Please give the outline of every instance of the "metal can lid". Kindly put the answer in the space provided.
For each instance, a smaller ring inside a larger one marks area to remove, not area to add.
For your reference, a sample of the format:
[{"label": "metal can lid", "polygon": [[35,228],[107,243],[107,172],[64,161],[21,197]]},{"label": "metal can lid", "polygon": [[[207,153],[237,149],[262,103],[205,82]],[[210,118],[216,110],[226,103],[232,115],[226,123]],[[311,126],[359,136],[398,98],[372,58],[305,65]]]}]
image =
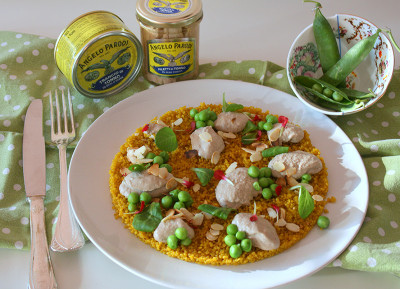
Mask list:
[{"label": "metal can lid", "polygon": [[156,27],[183,27],[191,24],[202,18],[203,14],[202,9],[202,4],[201,0],[138,0],[136,7],[136,15],[138,20],[144,24]]}]

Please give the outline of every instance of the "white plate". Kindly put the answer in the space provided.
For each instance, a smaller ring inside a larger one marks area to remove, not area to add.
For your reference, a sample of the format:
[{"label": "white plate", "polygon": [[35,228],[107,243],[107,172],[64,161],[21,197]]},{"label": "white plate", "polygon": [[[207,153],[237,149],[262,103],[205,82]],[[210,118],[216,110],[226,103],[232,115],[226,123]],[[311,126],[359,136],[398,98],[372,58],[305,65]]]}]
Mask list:
[{"label": "white plate", "polygon": [[[156,87],[136,94],[112,107],[94,122],[81,139],[72,157],[69,173],[69,187],[73,209],[84,231],[97,248],[112,260],[129,271],[141,277],[165,286],[179,288],[268,288],[288,283],[315,272],[336,258],[349,244],[359,230],[366,212],[368,200],[368,184],[366,171],[360,156],[352,143],[342,130],[327,117],[306,107],[295,97],[267,87],[237,81],[221,80],[194,80]],[[319,148],[328,168],[330,188],[328,195],[335,196],[338,202],[327,205],[332,226],[327,230],[313,229],[305,238],[290,249],[276,256],[255,263],[237,266],[208,266],[190,263],[169,257],[144,244],[126,229],[120,220],[115,220],[108,185],[110,164],[121,146],[137,127],[142,126],[154,117],[182,106],[198,106],[200,102],[211,103],[221,103],[224,91],[228,100],[248,106],[252,105],[285,116],[308,131],[314,145]]]}]

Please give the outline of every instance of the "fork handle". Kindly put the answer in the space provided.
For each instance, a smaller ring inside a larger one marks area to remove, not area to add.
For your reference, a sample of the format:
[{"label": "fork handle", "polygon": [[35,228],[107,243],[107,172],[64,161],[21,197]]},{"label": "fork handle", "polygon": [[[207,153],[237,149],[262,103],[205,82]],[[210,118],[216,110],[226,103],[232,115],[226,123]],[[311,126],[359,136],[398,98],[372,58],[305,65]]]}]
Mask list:
[{"label": "fork handle", "polygon": [[48,247],[45,228],[44,207],[44,201],[42,196],[29,197],[30,207],[31,246],[31,261],[29,273],[29,278],[28,289],[55,289],[57,286],[50,257]]},{"label": "fork handle", "polygon": [[79,226],[74,216],[71,208],[69,203],[67,183],[67,173],[66,150],[66,145],[61,145],[61,144],[57,146],[59,150],[60,172],[60,200],[59,211],[56,225],[53,237],[52,239],[51,248],[53,251],[62,252],[70,251],[79,249],[84,246],[85,242],[83,235]]}]

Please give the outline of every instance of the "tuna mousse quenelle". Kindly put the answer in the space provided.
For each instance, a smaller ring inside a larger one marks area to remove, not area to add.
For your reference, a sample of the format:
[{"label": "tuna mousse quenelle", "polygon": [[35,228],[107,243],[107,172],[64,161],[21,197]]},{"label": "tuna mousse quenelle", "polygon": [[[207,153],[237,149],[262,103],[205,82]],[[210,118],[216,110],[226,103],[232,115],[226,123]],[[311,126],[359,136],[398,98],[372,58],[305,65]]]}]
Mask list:
[{"label": "tuna mousse quenelle", "polygon": [[199,63],[199,25],[203,16],[201,0],[187,0],[183,1],[177,0],[164,1],[150,0],[138,0],[136,9],[136,13],[141,29],[141,40],[143,47],[144,54],[143,69],[145,77],[150,81],[157,84],[165,84],[194,78],[198,75]]}]

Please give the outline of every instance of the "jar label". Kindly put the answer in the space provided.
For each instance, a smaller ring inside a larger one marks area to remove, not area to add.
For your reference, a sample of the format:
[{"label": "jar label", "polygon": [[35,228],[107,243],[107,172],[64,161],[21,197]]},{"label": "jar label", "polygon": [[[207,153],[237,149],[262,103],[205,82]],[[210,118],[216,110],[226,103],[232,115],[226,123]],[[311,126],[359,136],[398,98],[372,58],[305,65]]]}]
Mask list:
[{"label": "jar label", "polygon": [[189,0],[167,0],[163,1],[155,0],[148,0],[147,7],[153,12],[157,14],[168,15],[174,15],[185,12],[189,9],[191,5],[191,1]]},{"label": "jar label", "polygon": [[170,78],[178,77],[192,72],[195,68],[195,38],[182,38],[171,41],[172,40],[159,40],[161,39],[150,40],[147,42],[148,56],[148,68],[150,73],[158,76]]}]

